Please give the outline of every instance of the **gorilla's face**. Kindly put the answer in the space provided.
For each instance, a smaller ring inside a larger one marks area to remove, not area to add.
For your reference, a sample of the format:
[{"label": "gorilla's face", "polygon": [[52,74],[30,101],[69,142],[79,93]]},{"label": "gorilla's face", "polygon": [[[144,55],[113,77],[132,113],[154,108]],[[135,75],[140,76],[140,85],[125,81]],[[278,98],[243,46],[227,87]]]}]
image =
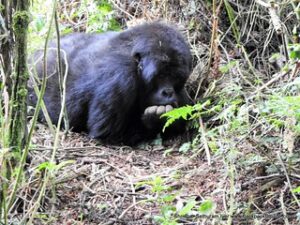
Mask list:
[{"label": "gorilla's face", "polygon": [[141,92],[142,98],[140,99],[142,108],[143,109],[150,106],[162,106],[171,105],[173,108],[182,105],[179,96],[189,75],[191,72],[191,56],[189,51],[185,51],[187,48],[181,51],[174,48],[169,47],[168,43],[161,44],[161,46],[148,46],[152,50],[148,52],[146,47],[141,51],[136,53],[134,55],[138,62],[139,75],[141,76],[143,85],[142,84]]}]

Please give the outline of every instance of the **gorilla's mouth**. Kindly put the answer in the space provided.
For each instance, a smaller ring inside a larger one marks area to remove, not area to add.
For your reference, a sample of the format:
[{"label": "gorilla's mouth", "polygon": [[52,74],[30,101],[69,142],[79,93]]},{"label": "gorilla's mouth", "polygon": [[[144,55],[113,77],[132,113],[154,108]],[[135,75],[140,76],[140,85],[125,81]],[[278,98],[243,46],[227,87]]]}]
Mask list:
[{"label": "gorilla's mouth", "polygon": [[155,115],[159,116],[174,109],[175,108],[176,108],[176,106],[174,107],[175,106],[169,105],[153,105],[155,106],[150,106],[145,109],[144,111],[144,115]]}]

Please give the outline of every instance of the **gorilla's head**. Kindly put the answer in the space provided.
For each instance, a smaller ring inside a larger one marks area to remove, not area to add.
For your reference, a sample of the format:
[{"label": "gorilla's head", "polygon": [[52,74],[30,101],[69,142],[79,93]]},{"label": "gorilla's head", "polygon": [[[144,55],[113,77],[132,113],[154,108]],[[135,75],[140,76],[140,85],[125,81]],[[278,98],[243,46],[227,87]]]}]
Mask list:
[{"label": "gorilla's head", "polygon": [[135,59],[137,63],[138,71],[140,77],[143,84],[141,90],[141,104],[143,108],[153,105],[172,105],[174,108],[181,104],[178,96],[183,89],[186,81],[190,74],[192,69],[192,57],[188,46],[184,39],[179,33],[169,26],[165,26],[159,23],[154,26],[152,25],[148,27],[145,25],[136,28],[135,32],[141,35],[136,35],[132,52],[132,55]]}]

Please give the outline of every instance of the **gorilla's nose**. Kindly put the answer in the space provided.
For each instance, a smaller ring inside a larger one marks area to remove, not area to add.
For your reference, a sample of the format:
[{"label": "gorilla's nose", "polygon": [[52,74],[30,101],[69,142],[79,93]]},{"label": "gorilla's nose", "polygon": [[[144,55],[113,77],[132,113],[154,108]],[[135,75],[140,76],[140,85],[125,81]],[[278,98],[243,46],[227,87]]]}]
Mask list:
[{"label": "gorilla's nose", "polygon": [[164,88],[161,93],[164,98],[173,98],[174,96],[174,89],[172,88]]}]

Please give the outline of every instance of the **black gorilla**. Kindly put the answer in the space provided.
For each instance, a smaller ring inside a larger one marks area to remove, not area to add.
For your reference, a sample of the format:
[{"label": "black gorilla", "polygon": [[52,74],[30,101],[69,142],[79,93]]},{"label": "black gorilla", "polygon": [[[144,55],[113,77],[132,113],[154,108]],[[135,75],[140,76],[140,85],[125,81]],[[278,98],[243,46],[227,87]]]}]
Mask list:
[{"label": "black gorilla", "polygon": [[[67,56],[67,64],[63,63],[64,71],[68,66],[66,107],[70,125],[75,132],[86,131],[91,137],[110,142],[121,142],[129,144],[133,144],[141,140],[152,138],[161,131],[164,122],[160,118],[161,114],[175,107],[186,105],[190,102],[184,88],[185,83],[192,69],[192,59],[189,47],[178,31],[163,23],[149,23],[132,28],[122,32],[110,32],[103,34],[91,34],[75,33],[61,38],[61,48]],[[53,123],[57,123],[61,105],[57,63],[56,44],[50,44],[47,62],[47,85],[44,100]],[[42,77],[43,63],[39,62],[36,67],[38,75]],[[177,129],[184,128],[177,124],[168,128],[167,132],[172,133]],[[36,103],[36,98],[31,89],[31,104]],[[42,53],[38,51],[34,57],[40,57]]]}]

